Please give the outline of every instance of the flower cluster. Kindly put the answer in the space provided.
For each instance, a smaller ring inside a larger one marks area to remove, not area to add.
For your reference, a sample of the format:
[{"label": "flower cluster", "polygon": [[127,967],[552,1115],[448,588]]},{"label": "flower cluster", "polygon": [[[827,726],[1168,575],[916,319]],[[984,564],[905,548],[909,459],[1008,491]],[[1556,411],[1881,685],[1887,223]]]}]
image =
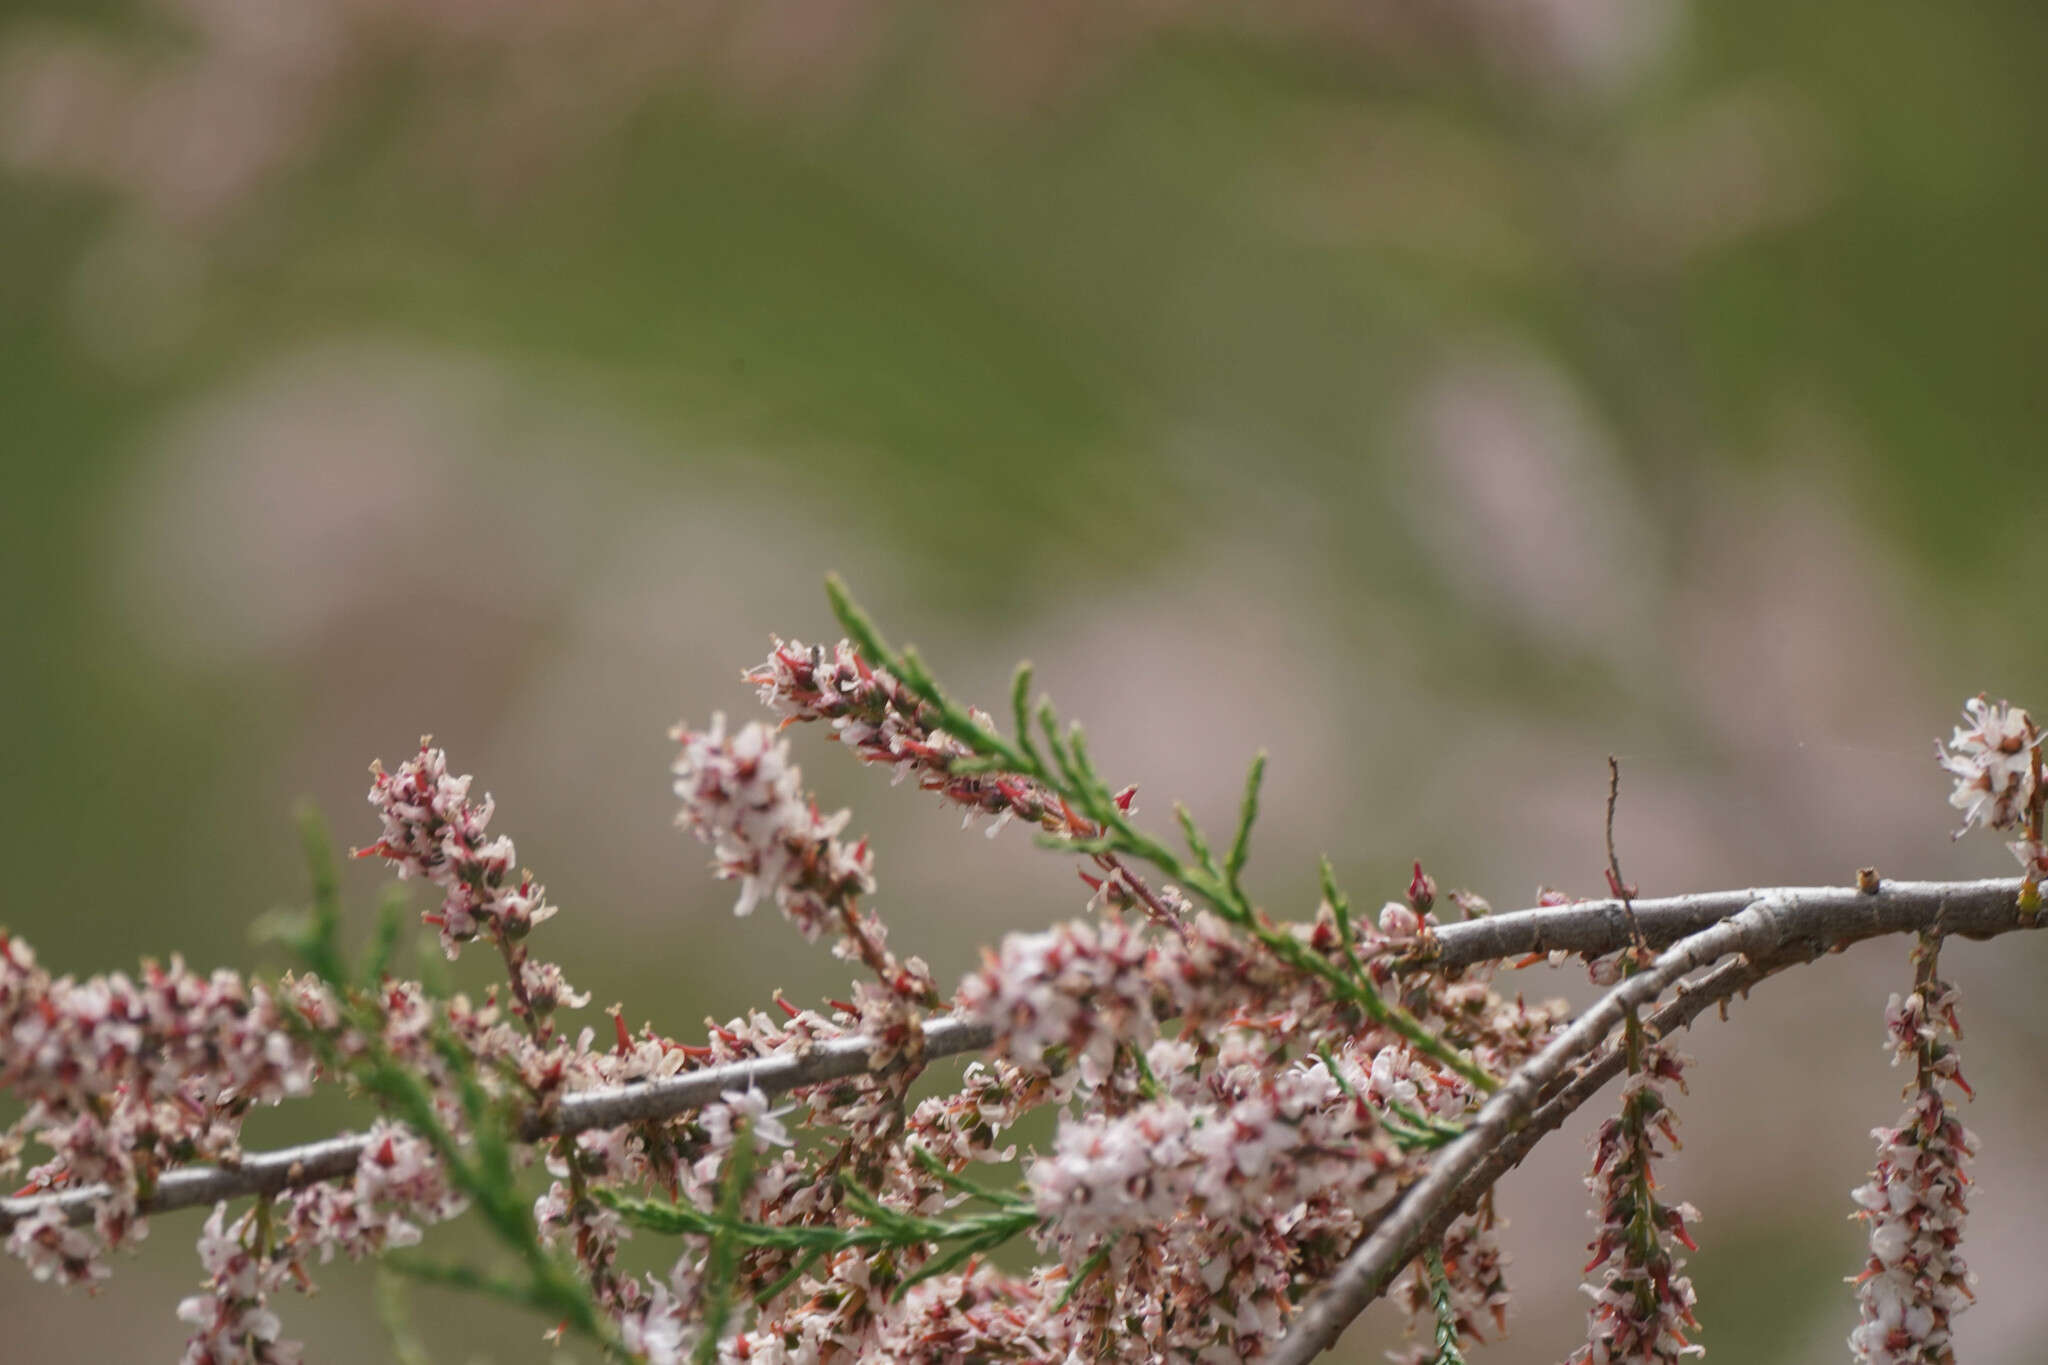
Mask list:
[{"label": "flower cluster", "polygon": [[25,1263],[37,1280],[71,1284],[89,1284],[107,1277],[110,1273],[102,1261],[103,1242],[87,1229],[73,1226],[56,1204],[50,1204],[14,1225],[7,1240],[7,1250]]},{"label": "flower cluster", "polygon": [[[678,1204],[709,1215],[716,1204],[722,1179],[744,1132],[748,1151],[768,1157],[755,1173],[738,1212],[755,1222],[795,1226],[827,1224],[839,1205],[827,1190],[814,1190],[782,1120],[786,1110],[771,1110],[759,1092],[732,1092],[684,1122],[588,1131],[547,1159],[554,1181],[532,1208],[543,1242],[566,1250],[627,1347],[657,1365],[688,1360],[700,1339],[705,1293],[703,1257],[690,1252],[677,1259],[666,1276],[621,1274],[617,1255],[632,1228],[618,1212],[591,1197],[591,1189],[658,1191]],[[790,1269],[791,1261],[751,1265],[746,1283],[758,1289]]]},{"label": "flower cluster", "polygon": [[1854,1359],[1867,1365],[1953,1365],[1950,1323],[1970,1302],[1972,1277],[1958,1251],[1966,1215],[1966,1162],[1976,1143],[1957,1118],[1942,1089],[1946,1083],[1968,1092],[1952,1042],[1958,1035],[1954,989],[1935,975],[1936,943],[1927,940],[1916,952],[1918,968],[1915,990],[1904,998],[1893,994],[1885,1012],[1887,1044],[1895,1064],[1912,1064],[1916,1077],[1907,1091],[1909,1107],[1895,1126],[1875,1129],[1879,1157],[1871,1181],[1854,1191],[1857,1214],[1869,1227],[1870,1259],[1857,1282],[1861,1321],[1849,1339]]},{"label": "flower cluster", "polygon": [[[1070,1328],[1105,1358],[1140,1358],[1166,1340],[1173,1358],[1257,1357],[1272,1346],[1301,1292],[1354,1242],[1379,1203],[1408,1176],[1416,1158],[1398,1135],[1427,1136],[1413,1125],[1456,1122],[1478,1102],[1473,1089],[1388,1030],[1358,1017],[1347,1000],[1207,913],[1188,914],[1173,931],[1113,914],[1009,937],[959,989],[958,1010],[996,1027],[995,1050],[1027,1075],[1066,1074],[1066,1085],[1087,1107],[1063,1119],[1051,1152],[1031,1163],[1028,1180],[1046,1221],[1042,1239],[1082,1282],[1070,1300]],[[1534,1051],[1565,1016],[1562,1005],[1503,1000],[1480,971],[1411,994],[1429,1021],[1494,1064],[1511,1065]],[[1499,1326],[1505,1303],[1504,1265],[1487,1226],[1470,1230],[1446,1265],[1461,1301],[1472,1305],[1460,1333],[1478,1340],[1482,1316]],[[1422,943],[1435,921],[1411,903],[1391,903],[1376,925],[1356,926],[1351,955],[1391,991],[1396,960]],[[1119,1346],[1087,1327],[1103,1321],[1161,1324],[1138,1344]],[[1319,951],[1342,957],[1331,906],[1300,935]],[[1098,1276],[1084,1275],[1094,1257],[1106,1258]]]},{"label": "flower cluster", "polygon": [[1162,998],[1181,977],[1183,964],[1173,944],[1162,943],[1117,915],[1094,921],[1075,921],[1038,933],[1008,935],[997,953],[987,953],[983,968],[965,979],[956,997],[956,1008],[964,1015],[996,1026],[999,1054],[1027,1068],[1044,1068],[1048,1052],[1104,1068],[1119,1045],[1145,1046],[1156,1035],[1160,1016],[1178,1012]]},{"label": "flower cluster", "polygon": [[[1479,1102],[1473,1087],[1382,1025],[1361,1017],[1349,998],[1208,912],[1186,911],[1171,928],[1110,913],[1008,938],[958,990],[957,1009],[996,1028],[995,1051],[1026,1075],[1057,1077],[1086,1108],[1063,1119],[1051,1152],[1030,1166],[1030,1185],[1048,1219],[1045,1239],[1071,1268],[1105,1255],[1109,1269],[1074,1292],[1079,1311],[1112,1321],[1169,1322],[1190,1359],[1215,1349],[1240,1359],[1265,1352],[1301,1291],[1354,1241],[1372,1207],[1412,1169],[1416,1156],[1403,1143],[1428,1142],[1430,1124],[1454,1125]],[[1568,1014],[1559,1001],[1533,1005],[1497,994],[1487,967],[1417,986],[1402,981],[1400,964],[1426,946],[1435,930],[1433,885],[1418,871],[1408,900],[1391,903],[1344,939],[1331,903],[1295,939],[1332,960],[1356,963],[1379,992],[1405,998],[1423,1022],[1494,1068],[1509,1069],[1535,1052]],[[1444,1264],[1463,1312],[1458,1333],[1478,1341],[1483,1318],[1500,1327],[1506,1303],[1504,1264],[1487,1223],[1459,1226],[1457,1250]],[[1231,1304],[1223,1336],[1196,1305]],[[1336,1150],[1357,1153],[1351,1166],[1325,1167],[1321,1158]]]},{"label": "flower cluster", "polygon": [[[666,1275],[633,1277],[620,1272],[617,1255],[633,1224],[590,1192],[642,1190],[706,1217],[719,1205],[742,1131],[756,1157],[737,1206],[737,1216],[761,1230],[824,1231],[850,1222],[845,1192],[829,1171],[846,1167],[890,1207],[931,1213],[955,1201],[924,1161],[958,1171],[971,1161],[1008,1159],[990,1146],[1021,1112],[1045,1101],[1047,1088],[999,1062],[972,1066],[957,1092],[928,1099],[906,1113],[904,1091],[911,1068],[795,1090],[786,1105],[774,1107],[757,1091],[739,1091],[678,1120],[583,1132],[546,1161],[554,1182],[533,1208],[544,1239],[571,1254],[623,1344],[656,1365],[688,1361],[701,1347],[709,1295],[701,1244],[685,1249]],[[723,1359],[812,1360],[841,1351],[850,1359],[921,1359],[895,1347],[911,1338],[905,1315],[935,1316],[927,1281],[896,1302],[888,1291],[908,1278],[930,1254],[921,1247],[893,1247],[879,1264],[874,1253],[850,1251],[820,1260],[773,1239],[741,1256],[733,1289],[737,1300],[765,1300],[755,1325],[722,1342]],[[629,1037],[620,1026],[617,1047],[576,1057],[571,1067],[579,1086],[678,1074],[694,1067],[802,1054],[817,1043],[855,1035],[874,1036],[876,1016],[850,1001],[827,1016],[779,1001],[781,1017],[760,1012],[712,1026],[705,1046],[680,1045],[648,1030]],[[1007,1280],[970,1277],[999,1326],[1018,1321]],[[797,1124],[828,1139],[824,1163],[798,1146]]]},{"label": "flower cluster", "polygon": [[381,1119],[367,1132],[364,1153],[350,1182],[316,1185],[290,1194],[285,1214],[278,1220],[303,1256],[315,1254],[325,1263],[338,1251],[353,1259],[419,1243],[423,1225],[444,1221],[461,1213],[467,1201],[449,1187],[444,1170],[427,1141],[400,1125]]},{"label": "flower cluster", "polygon": [[1668,1153],[1659,1140],[1676,1147],[1675,1119],[1662,1090],[1667,1083],[1683,1088],[1682,1059],[1657,1040],[1643,1039],[1616,1118],[1608,1119],[1597,1133],[1594,1166],[1586,1184],[1596,1197],[1598,1227],[1587,1272],[1606,1266],[1601,1283],[1585,1287],[1594,1302],[1589,1315],[1589,1340],[1571,1359],[1572,1365],[1614,1365],[1619,1362],[1673,1362],[1703,1350],[1685,1336],[1699,1327],[1692,1310],[1696,1297],[1673,1248],[1696,1249],[1686,1226],[1699,1215],[1689,1204],[1668,1205],[1657,1198],[1651,1163]]},{"label": "flower cluster", "polygon": [[[1225,1032],[1212,1058],[1202,1059],[1193,1044],[1161,1039],[1144,1059],[1158,1093],[1118,1115],[1090,1112],[1063,1120],[1051,1151],[1030,1162],[1027,1181],[1043,1221],[1038,1239],[1075,1278],[1063,1332],[1083,1346],[1084,1359],[1253,1359],[1271,1350],[1300,1296],[1361,1233],[1412,1167],[1364,1094],[1371,1064],[1363,1049],[1294,1063],[1279,1061],[1270,1035],[1250,1027]],[[1135,1335],[1109,1325],[1144,1323]]]},{"label": "flower cluster", "polygon": [[[789,759],[788,746],[757,722],[728,735],[722,714],[703,732],[677,726],[671,734],[682,746],[673,768],[682,824],[713,848],[716,876],[742,882],[736,913],[744,915],[763,897],[771,898],[809,940],[836,928],[835,955],[868,966],[879,985],[857,984],[851,1002],[839,1002],[837,1026],[872,1038],[871,1075],[811,1099],[813,1122],[844,1130],[843,1152],[867,1152],[871,1164],[903,1126],[909,1088],[923,1068],[923,1011],[940,1000],[928,966],[918,957],[900,960],[886,947],[887,927],[858,901],[874,890],[873,861],[865,840],[849,847],[838,837],[850,818],[846,811],[823,817],[803,790],[800,771]],[[837,1204],[824,1200],[815,1206],[816,1216],[826,1217]]]},{"label": "flower cluster", "polygon": [[673,766],[675,794],[683,803],[677,820],[713,848],[715,875],[741,883],[734,914],[747,916],[764,896],[771,897],[807,939],[815,940],[829,930],[853,922],[858,897],[873,890],[872,857],[864,841],[849,847],[837,837],[851,818],[848,810],[822,816],[803,794],[800,771],[789,759],[788,745],[760,723],[750,723],[728,736],[724,715],[717,714],[708,729],[696,732],[680,725],[670,733],[682,746]]},{"label": "flower cluster", "polygon": [[[49,977],[25,941],[0,932],[0,1081],[26,1104],[26,1112],[0,1135],[0,1175],[14,1169],[24,1139],[33,1139],[52,1154],[28,1171],[24,1193],[104,1183],[90,1235],[49,1217],[27,1220],[11,1229],[7,1249],[28,1261],[39,1277],[79,1283],[106,1275],[98,1253],[144,1235],[135,1192],[157,1173],[183,1162],[234,1157],[247,1110],[309,1092],[317,1070],[313,1057],[290,1030],[280,993],[223,970],[202,977],[174,957],[169,964],[145,963],[138,977],[117,973],[82,980]],[[282,993],[317,1004],[318,987],[287,982]]]},{"label": "flower cluster", "polygon": [[[1101,829],[1043,783],[1021,773],[981,770],[969,761],[976,751],[965,741],[941,727],[936,709],[887,669],[872,665],[852,642],[843,640],[831,648],[778,639],[767,661],[744,676],[757,685],[760,700],[785,718],[784,724],[814,721],[829,722],[835,738],[865,762],[889,766],[896,782],[914,774],[920,786],[963,809],[963,825],[988,816],[990,838],[1015,817],[1059,837],[1080,841],[1096,838]],[[1088,908],[1142,904],[1154,919],[1171,922],[1177,907],[1164,892],[1156,896],[1142,878],[1113,853],[1097,851],[1091,858],[1101,875],[1080,874],[1093,892]],[[1113,794],[1114,806],[1125,815],[1135,812],[1136,786],[1128,786]],[[967,722],[993,732],[994,719],[979,708],[967,708]]]},{"label": "flower cluster", "polygon": [[885,1102],[868,1118],[886,1125],[921,1065],[921,1012],[940,1000],[928,967],[919,957],[900,960],[886,948],[887,926],[859,905],[859,897],[874,891],[873,860],[865,839],[849,847],[838,837],[851,817],[846,810],[824,817],[803,791],[800,771],[789,759],[788,746],[760,723],[751,723],[728,735],[723,715],[715,715],[709,729],[695,732],[680,724],[670,733],[682,746],[673,766],[675,791],[682,803],[677,820],[713,848],[715,875],[742,883],[735,914],[746,915],[763,896],[771,897],[808,940],[837,928],[836,956],[868,966],[881,988],[856,987],[855,1002],[846,1008],[877,1041],[876,1066],[902,1061],[890,1074]]},{"label": "flower cluster", "polygon": [[290,1280],[291,1260],[269,1254],[266,1209],[251,1209],[228,1224],[225,1203],[214,1206],[198,1241],[199,1257],[207,1275],[204,1292],[180,1301],[177,1316],[195,1327],[180,1365],[297,1365],[304,1353],[300,1342],[281,1339],[281,1319],[268,1307],[270,1297]]},{"label": "flower cluster", "polygon": [[[973,753],[963,741],[938,727],[931,708],[887,670],[872,666],[849,640],[830,648],[778,639],[766,662],[745,676],[758,687],[760,700],[790,721],[826,721],[837,739],[864,761],[889,766],[896,782],[914,774],[921,786],[966,809],[969,820],[977,813],[992,817],[990,836],[1013,817],[1058,833],[1089,827],[1041,785],[1014,774],[955,772],[955,762]],[[992,727],[992,718],[977,710],[973,719]]]},{"label": "flower cluster", "polygon": [[500,943],[514,944],[556,911],[529,873],[514,878],[515,849],[510,837],[487,835],[495,801],[487,794],[480,805],[468,801],[472,777],[448,775],[445,754],[423,737],[418,755],[391,774],[372,764],[373,784],[368,798],[383,820],[379,840],[356,853],[358,857],[381,856],[396,866],[401,879],[417,877],[433,882],[445,895],[440,909],[422,917],[437,927],[445,954],[455,960],[462,946],[487,931]]},{"label": "flower cluster", "polygon": [[[784,1019],[757,1013],[712,1027],[704,1045],[680,1044],[648,1028],[632,1034],[614,1013],[615,1046],[596,1048],[591,1031],[545,1043],[510,1028],[490,1000],[477,1007],[458,996],[438,1012],[407,982],[387,986],[381,1044],[392,1056],[435,1075],[428,1035],[444,1025],[491,1074],[512,1075],[538,1104],[557,1094],[675,1076],[695,1067],[801,1053],[817,1042],[855,1035],[872,1038],[874,1074],[793,1092],[789,1106],[772,1109],[758,1092],[739,1091],[680,1119],[583,1132],[556,1144],[545,1159],[552,1182],[532,1207],[542,1241],[570,1256],[619,1344],[658,1365],[689,1359],[699,1351],[712,1294],[700,1245],[684,1252],[665,1275],[628,1275],[618,1255],[634,1224],[595,1193],[642,1191],[705,1217],[721,1205],[740,1132],[750,1133],[751,1173],[737,1196],[737,1216],[759,1229],[826,1230],[849,1220],[844,1189],[829,1171],[843,1167],[890,1207],[929,1212],[956,1202],[916,1154],[923,1153],[954,1169],[996,1156],[992,1144],[1022,1111],[1050,1099],[1050,1088],[999,1061],[972,1069],[959,1091],[909,1108],[906,1091],[921,1062],[922,1011],[938,998],[924,963],[889,953],[884,926],[856,902],[874,888],[869,852],[838,839],[847,817],[818,815],[784,746],[758,724],[730,733],[720,718],[705,732],[678,728],[677,789],[684,823],[712,846],[719,874],[743,882],[741,911],[771,899],[810,937],[838,929],[837,952],[873,967],[878,984],[861,983],[827,1015],[781,1002]],[[887,1290],[908,1278],[930,1253],[918,1247],[894,1247],[886,1269],[865,1252],[806,1260],[793,1244],[769,1242],[743,1253],[728,1291],[741,1301],[765,1299],[754,1325],[722,1343],[729,1359],[817,1358],[820,1352],[867,1359],[912,1337],[905,1315],[916,1311],[933,1331],[957,1330],[959,1318],[937,1311],[929,1281],[895,1303]],[[973,1318],[1017,1323],[1016,1297],[1037,1291],[979,1273],[949,1281],[987,1306]],[[830,1136],[824,1161],[795,1144],[793,1111],[813,1133]],[[446,779],[453,792],[467,792],[467,779]]]},{"label": "flower cluster", "polygon": [[[1320,1060],[1262,1075],[1249,1058],[1213,1072],[1208,1103],[1168,1096],[1117,1117],[1094,1114],[1061,1126],[1052,1153],[1031,1164],[1030,1187],[1070,1265],[1080,1263],[1100,1238],[1170,1223],[1184,1208],[1201,1207],[1209,1218],[1267,1217],[1295,1206],[1305,1193],[1327,1192],[1342,1178],[1368,1185],[1396,1158],[1391,1143],[1377,1134],[1373,1112],[1355,1087],[1347,1087]],[[1147,1062],[1175,1060],[1170,1042],[1155,1047]]]},{"label": "flower cluster", "polygon": [[2043,789],[2040,750],[2043,734],[2026,711],[1979,695],[1964,704],[1966,724],[1957,726],[1948,745],[1936,744],[1937,761],[1956,779],[1949,803],[1964,813],[1964,823],[1957,833],[1958,837],[1975,824],[1996,830],[2020,828],[2035,810]]},{"label": "flower cluster", "polygon": [[[846,1250],[827,1257],[806,1287],[816,1291],[780,1312],[765,1312],[754,1328],[720,1343],[720,1365],[805,1365],[825,1361],[896,1361],[933,1365],[962,1360],[1004,1360],[1049,1365],[1076,1359],[1055,1306],[1063,1290],[1064,1276],[1042,1270],[1025,1277],[1012,1277],[981,1261],[965,1271],[922,1280],[895,1297],[889,1291],[902,1277],[884,1259]],[[649,1354],[650,1362],[680,1361],[688,1356]]]},{"label": "flower cluster", "polygon": [[286,1194],[274,1204],[261,1204],[228,1223],[226,1203],[216,1205],[198,1240],[199,1257],[207,1275],[204,1291],[180,1302],[177,1316],[193,1326],[183,1365],[294,1365],[302,1356],[301,1344],[282,1338],[280,1320],[269,1304],[283,1286],[310,1289],[309,1261],[330,1261],[337,1249],[353,1259],[418,1243],[422,1225],[458,1215],[466,1202],[449,1189],[437,1158],[424,1140],[400,1126],[381,1121],[370,1130],[365,1155],[348,1183],[319,1185]]}]

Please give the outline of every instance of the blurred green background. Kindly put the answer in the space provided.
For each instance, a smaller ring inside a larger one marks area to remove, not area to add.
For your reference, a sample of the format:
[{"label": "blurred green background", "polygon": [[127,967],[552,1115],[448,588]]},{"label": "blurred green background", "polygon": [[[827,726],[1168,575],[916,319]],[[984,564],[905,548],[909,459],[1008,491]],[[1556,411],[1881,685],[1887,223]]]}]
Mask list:
[{"label": "blurred green background", "polygon": [[[0,556],[5,560],[4,919],[58,969],[86,973],[180,950],[199,964],[273,965],[246,927],[302,893],[289,807],[311,796],[347,844],[371,837],[364,768],[430,731],[500,799],[498,821],[565,910],[545,933],[575,981],[680,1034],[789,989],[816,999],[844,974],[769,918],[739,923],[671,818],[666,727],[754,704],[736,676],[778,634],[829,635],[819,578],[835,567],[964,692],[994,700],[1024,654],[1156,818],[1175,795],[1222,821],[1252,748],[1274,752],[1256,879],[1275,914],[1313,908],[1313,855],[1329,850],[1357,900],[1399,893],[1411,857],[1509,907],[1543,884],[1597,891],[1605,754],[1623,757],[1623,862],[1649,894],[1710,886],[2010,872],[1990,840],[1954,844],[1927,740],[1980,688],[2048,706],[2039,592],[2041,363],[2048,338],[2048,88],[2037,78],[2048,10],[2017,0],[1957,7],[1676,0],[986,3],[453,0],[70,0],[0,6]],[[1860,1239],[1844,1215],[1901,1078],[1884,1067],[1879,1011],[1906,974],[1902,945],[1876,945],[1780,984],[1700,1038],[1686,1149],[1665,1183],[1705,1211],[1694,1269],[1713,1358],[1768,1364],[1842,1359]],[[1971,1248],[1982,1282],[1960,1353],[1983,1363],[2039,1359],[2038,1228],[2048,1203],[2028,1156],[2042,1116],[2040,955],[2016,943],[1955,949],[1983,1147]],[[877,840],[882,913],[950,981],[1001,931],[1075,915],[1086,892],[1020,837],[988,843],[805,734],[806,771]],[[167,1216],[97,1304],[0,1274],[7,1359],[175,1359],[197,1220]],[[1507,1186],[1521,1308],[1490,1362],[1552,1362],[1580,1339],[1583,1141],[1575,1131]],[[422,1331],[440,1359],[537,1359],[539,1324],[421,1292]],[[336,1268],[319,1299],[282,1307],[317,1359],[383,1359],[364,1277]],[[337,1108],[251,1126],[263,1143],[353,1121]],[[365,915],[382,878],[358,865],[348,888]]]}]

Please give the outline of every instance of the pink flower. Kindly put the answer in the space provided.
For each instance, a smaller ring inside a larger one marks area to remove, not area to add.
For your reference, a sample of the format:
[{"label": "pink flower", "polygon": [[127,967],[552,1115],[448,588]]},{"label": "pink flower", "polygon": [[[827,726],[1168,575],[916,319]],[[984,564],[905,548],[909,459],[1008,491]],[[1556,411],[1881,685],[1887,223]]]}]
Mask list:
[{"label": "pink flower", "polygon": [[495,806],[488,794],[479,806],[468,801],[472,777],[448,775],[445,754],[423,738],[418,755],[389,775],[376,763],[368,799],[378,810],[383,825],[378,842],[356,852],[356,857],[381,856],[397,867],[400,878],[420,877],[435,883],[445,893],[441,908],[422,917],[438,928],[444,952],[452,961],[463,945],[484,933],[516,941],[556,912],[529,874],[514,878],[515,848],[509,837],[485,835]]},{"label": "pink flower", "polygon": [[836,838],[851,816],[845,811],[822,817],[802,795],[800,771],[789,760],[788,746],[760,723],[750,723],[728,737],[723,715],[714,715],[710,729],[696,733],[678,725],[671,734],[682,746],[673,766],[676,794],[683,804],[677,820],[712,847],[717,876],[742,883],[734,914],[746,916],[764,896],[773,899],[807,938],[816,938],[841,919],[856,897],[873,890],[872,859],[864,843],[849,847]]}]

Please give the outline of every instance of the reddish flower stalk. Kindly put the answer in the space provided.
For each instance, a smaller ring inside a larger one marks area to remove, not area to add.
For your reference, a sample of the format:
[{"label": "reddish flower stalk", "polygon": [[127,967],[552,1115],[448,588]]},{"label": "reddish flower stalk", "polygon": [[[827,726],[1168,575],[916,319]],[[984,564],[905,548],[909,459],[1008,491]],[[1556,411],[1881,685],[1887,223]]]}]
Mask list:
[{"label": "reddish flower stalk", "polygon": [[[1103,830],[1038,782],[1016,773],[955,770],[976,755],[966,742],[940,728],[935,710],[888,670],[870,665],[851,641],[843,640],[831,648],[778,639],[767,661],[743,675],[757,686],[761,701],[784,717],[783,724],[825,720],[838,740],[864,761],[889,766],[896,782],[915,775],[920,787],[964,808],[969,824],[977,814],[991,818],[986,833],[992,837],[1015,817],[1052,834],[1079,841],[1097,838]],[[1113,852],[1090,855],[1102,875],[1081,874],[1093,893],[1090,906],[1138,904],[1156,921],[1174,923],[1180,910],[1170,894],[1155,893],[1143,878]],[[1114,795],[1118,809],[1132,813],[1137,787],[1129,785]],[[972,707],[968,715],[993,731],[994,718]]]},{"label": "reddish flower stalk", "polygon": [[1669,1153],[1659,1140],[1676,1149],[1675,1119],[1662,1090],[1667,1082],[1683,1088],[1681,1057],[1651,1038],[1632,1014],[1625,1022],[1630,1071],[1619,1116],[1605,1122],[1597,1135],[1595,1160],[1587,1185],[1599,1197],[1598,1226],[1587,1271],[1607,1266],[1600,1284],[1585,1286],[1592,1299],[1588,1343],[1570,1358],[1571,1365],[1617,1365],[1621,1362],[1667,1365],[1703,1350],[1685,1335],[1699,1326],[1693,1313],[1694,1291],[1673,1248],[1696,1249],[1686,1226],[1699,1215],[1689,1204],[1668,1205],[1657,1198],[1652,1162]]},{"label": "reddish flower stalk", "polygon": [[462,944],[487,935],[504,959],[515,1012],[536,1041],[545,1044],[552,1034],[551,1014],[562,1003],[588,1003],[566,983],[557,965],[532,961],[524,940],[534,927],[557,913],[529,871],[514,877],[515,847],[510,837],[485,834],[495,806],[488,794],[479,805],[467,800],[473,778],[448,775],[445,753],[423,737],[418,755],[388,775],[379,762],[372,765],[374,780],[368,798],[384,822],[379,841],[354,853],[356,857],[380,856],[396,866],[401,879],[419,877],[433,882],[445,892],[440,909],[423,913],[422,921],[436,927],[448,959],[458,958]]},{"label": "reddish flower stalk", "polygon": [[[933,710],[889,671],[870,666],[853,643],[843,640],[831,649],[778,639],[767,661],[743,676],[757,685],[762,702],[784,717],[784,724],[822,720],[830,724],[836,738],[864,761],[890,766],[896,780],[915,775],[921,787],[993,820],[990,833],[1015,816],[1055,834],[1075,830],[1078,818],[1054,795],[1028,779],[1001,773],[954,773],[954,762],[973,755],[966,743],[938,728]],[[976,711],[975,718],[993,728],[993,718]]]}]

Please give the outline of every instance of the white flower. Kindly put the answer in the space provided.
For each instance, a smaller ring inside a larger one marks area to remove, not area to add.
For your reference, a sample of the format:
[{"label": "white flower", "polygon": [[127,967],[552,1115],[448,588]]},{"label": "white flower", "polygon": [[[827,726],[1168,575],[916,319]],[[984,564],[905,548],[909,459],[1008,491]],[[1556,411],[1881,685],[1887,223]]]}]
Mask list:
[{"label": "white flower", "polygon": [[703,1112],[707,1129],[713,1129],[714,1144],[729,1145],[734,1117],[745,1119],[757,1143],[787,1148],[792,1145],[791,1135],[780,1119],[794,1109],[794,1104],[771,1110],[765,1092],[751,1088],[746,1091],[731,1091],[723,1093],[724,1109],[710,1108]]},{"label": "white flower", "polygon": [[46,1204],[34,1214],[16,1223],[7,1240],[7,1250],[25,1261],[38,1281],[57,1280],[62,1283],[88,1282],[106,1278],[110,1272],[98,1259],[101,1249],[93,1237],[82,1228],[72,1227],[63,1213],[55,1204]]}]

